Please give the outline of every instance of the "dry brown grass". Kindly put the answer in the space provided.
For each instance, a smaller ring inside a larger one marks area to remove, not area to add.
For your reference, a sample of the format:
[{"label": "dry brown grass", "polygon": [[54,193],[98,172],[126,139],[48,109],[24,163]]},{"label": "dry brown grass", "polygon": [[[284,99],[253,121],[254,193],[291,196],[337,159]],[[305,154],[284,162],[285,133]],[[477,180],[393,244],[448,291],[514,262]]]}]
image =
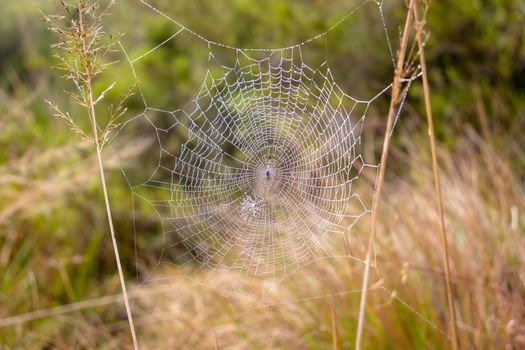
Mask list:
[{"label": "dry brown grass", "polygon": [[[35,148],[27,150],[21,157],[15,158],[5,164],[0,169],[0,193],[5,200],[0,207],[0,225],[7,224],[10,219],[15,216],[19,219],[25,219],[34,215],[49,212],[70,194],[86,186],[96,179],[97,163],[96,156],[89,152],[93,146],[85,142],[79,142],[55,147],[45,150]],[[120,167],[119,159],[131,159],[142,152],[146,145],[138,142],[133,145],[128,145],[117,153],[113,153],[108,150],[105,165],[110,169]]]},{"label": "dry brown grass", "polygon": [[[442,182],[450,250],[460,342],[464,348],[486,349],[493,348],[522,349],[525,345],[525,238],[523,234],[525,215],[524,185],[512,173],[510,163],[472,131],[468,131],[463,148],[452,155],[440,149],[440,159],[444,165]],[[266,297],[270,306],[253,307],[252,300],[242,293],[234,293],[225,298],[218,290],[199,286],[214,279],[215,271],[202,270],[189,281],[167,270],[162,273],[170,275],[171,291],[150,297],[138,298],[135,302],[139,339],[146,348],[181,348],[206,349],[214,347],[216,333],[220,349],[276,348],[281,349],[332,348],[332,304],[336,305],[339,340],[343,348],[350,348],[355,340],[349,329],[355,329],[362,264],[335,260],[324,260],[302,269],[300,273],[287,279]],[[436,211],[429,155],[419,147],[417,142],[411,142],[406,151],[393,150],[393,160],[403,171],[385,181],[384,205],[380,215],[377,239],[377,263],[381,278],[375,277],[370,292],[371,307],[368,311],[364,345],[373,348],[389,348],[393,345],[404,348],[440,348],[445,346],[447,307],[439,230],[439,216]],[[365,256],[366,236],[358,227],[353,236],[354,256]],[[259,279],[245,279],[248,289],[264,289]],[[224,286],[230,286],[229,276],[221,276]]]}]

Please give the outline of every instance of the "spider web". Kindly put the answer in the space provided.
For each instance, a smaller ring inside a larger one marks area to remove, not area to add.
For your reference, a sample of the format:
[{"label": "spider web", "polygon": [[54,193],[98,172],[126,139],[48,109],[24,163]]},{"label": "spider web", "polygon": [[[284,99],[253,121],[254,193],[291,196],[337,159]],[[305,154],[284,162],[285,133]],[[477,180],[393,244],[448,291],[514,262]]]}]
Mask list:
[{"label": "spider web", "polygon": [[[348,259],[364,265],[364,254],[355,255],[350,242],[351,228],[370,212],[373,187],[356,186],[365,174],[373,185],[379,165],[367,162],[362,151],[362,129],[370,111],[379,100],[388,100],[389,82],[366,98],[357,98],[338,84],[326,59],[315,65],[309,65],[306,52],[311,44],[322,39],[366,5],[374,6],[378,12],[385,39],[385,50],[395,64],[383,14],[383,3],[369,0],[360,3],[326,31],[300,43],[277,49],[257,48],[239,48],[211,40],[188,28],[145,0],[137,0],[142,5],[173,26],[172,34],[145,52],[132,54],[121,44],[139,88],[144,110],[123,124],[114,138],[133,143],[137,136],[154,140],[143,167],[148,176],[140,177],[129,171],[123,171],[132,193],[134,216],[149,210],[160,226],[160,234],[151,229],[135,227],[137,282],[142,287],[168,283],[172,278],[161,270],[166,266],[177,268],[179,275],[190,279],[204,270],[208,271],[205,277],[200,276],[198,282],[228,298],[241,291],[253,299],[252,309],[266,304],[265,297],[283,280],[320,261]],[[148,76],[140,76],[138,66],[184,34],[206,44],[209,66],[199,87],[191,100],[181,106],[161,106],[141,88]],[[148,239],[157,249],[156,259],[149,259],[139,250]],[[263,290],[243,283],[253,277],[265,281]],[[334,291],[331,295],[356,293],[357,290]],[[320,297],[314,292],[308,292],[304,299]],[[388,290],[378,283],[371,290]],[[402,81],[409,85],[416,77]]]},{"label": "spider web", "polygon": [[[358,151],[361,128],[371,101],[359,101],[344,93],[334,81],[328,68],[326,72],[314,71],[302,63],[296,64],[293,57],[285,57],[286,51],[280,51],[263,60],[254,60],[240,52],[246,62],[237,59],[234,67],[225,68],[223,75],[216,78],[209,73],[194,100],[182,109],[167,111],[148,107],[140,116],[154,129],[160,150],[158,164],[151,176],[143,183],[132,186],[134,194],[154,208],[162,222],[165,251],[182,244],[184,250],[200,263],[216,268],[239,268],[255,274],[265,274],[297,267],[315,257],[319,251],[323,252],[323,243],[329,235],[338,234],[344,235],[349,226],[342,223],[344,218],[356,220],[367,212],[359,196],[352,192],[352,185],[366,165]],[[356,212],[348,213],[354,201],[357,207]],[[154,187],[155,193],[142,190]]]}]

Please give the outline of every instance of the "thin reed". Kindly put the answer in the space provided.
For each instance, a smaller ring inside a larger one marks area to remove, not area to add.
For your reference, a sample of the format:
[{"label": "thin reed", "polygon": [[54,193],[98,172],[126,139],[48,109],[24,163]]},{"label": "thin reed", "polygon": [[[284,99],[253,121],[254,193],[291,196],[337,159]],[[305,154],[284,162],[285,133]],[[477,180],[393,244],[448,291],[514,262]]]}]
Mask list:
[{"label": "thin reed", "polygon": [[44,19],[49,25],[49,29],[58,35],[58,41],[54,46],[60,53],[55,54],[60,63],[57,68],[64,73],[64,78],[72,81],[75,88],[67,93],[77,104],[84,108],[91,126],[91,135],[89,135],[76,123],[76,119],[67,112],[62,111],[59,107],[50,102],[49,103],[56,116],[65,120],[73,131],[77,133],[84,139],[92,142],[95,147],[106,212],[124,303],[135,350],[139,348],[132,315],[117,242],[106,181],[102,153],[103,144],[107,136],[114,126],[114,121],[125,113],[124,101],[130,96],[130,92],[124,96],[115,109],[105,111],[109,117],[105,128],[99,136],[99,129],[100,125],[97,118],[96,106],[115,85],[115,82],[109,86],[98,96],[94,96],[93,88],[94,80],[107,69],[111,63],[107,63],[107,58],[116,42],[112,40],[107,42],[101,20],[109,13],[112,3],[101,9],[98,1],[77,0],[76,5],[68,5],[62,1],[64,16],[54,16],[44,15]]}]

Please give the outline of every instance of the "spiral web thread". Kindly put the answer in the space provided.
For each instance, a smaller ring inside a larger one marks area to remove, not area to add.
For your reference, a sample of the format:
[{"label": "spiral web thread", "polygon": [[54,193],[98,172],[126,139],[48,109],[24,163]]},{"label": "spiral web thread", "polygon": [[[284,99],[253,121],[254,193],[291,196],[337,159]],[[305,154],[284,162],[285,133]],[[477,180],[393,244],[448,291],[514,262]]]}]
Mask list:
[{"label": "spiral web thread", "polygon": [[[125,123],[123,129],[136,122],[142,133],[152,133],[158,147],[157,162],[146,181],[135,183],[124,173],[132,190],[134,206],[141,202],[152,208],[162,225],[161,253],[158,260],[138,285],[146,285],[165,280],[154,273],[164,262],[179,267],[194,262],[191,274],[205,267],[216,271],[237,272],[238,276],[225,294],[226,298],[241,283],[237,281],[248,275],[270,277],[271,285],[316,260],[326,258],[349,258],[364,264],[361,259],[350,254],[338,255],[331,250],[331,243],[336,237],[346,243],[349,231],[359,219],[371,211],[354,189],[354,183],[367,167],[375,173],[379,165],[365,163],[360,151],[362,127],[371,104],[391,88],[389,83],[369,100],[357,99],[344,92],[336,82],[326,61],[317,68],[311,68],[304,62],[302,51],[305,45],[324,36],[367,3],[377,4],[392,63],[393,55],[382,10],[382,2],[367,0],[361,3],[325,32],[299,44],[277,49],[242,49],[209,40],[186,27],[144,0],[138,2],[174,24],[173,34],[148,51],[131,58],[121,44],[137,81],[136,64],[185,31],[208,44],[210,61],[220,67],[219,73],[209,70],[194,98],[184,106],[171,110],[157,108],[141,93],[145,108],[143,112]],[[226,48],[236,55],[235,63],[230,66],[219,63],[213,52],[214,47]],[[433,327],[438,328],[403,300],[397,299]],[[207,286],[213,288],[221,283],[223,277],[219,277]],[[406,96],[407,87],[401,101],[396,121]],[[409,86],[417,76],[402,81]],[[384,286],[370,288],[388,291]],[[140,233],[135,231],[135,242]]]}]

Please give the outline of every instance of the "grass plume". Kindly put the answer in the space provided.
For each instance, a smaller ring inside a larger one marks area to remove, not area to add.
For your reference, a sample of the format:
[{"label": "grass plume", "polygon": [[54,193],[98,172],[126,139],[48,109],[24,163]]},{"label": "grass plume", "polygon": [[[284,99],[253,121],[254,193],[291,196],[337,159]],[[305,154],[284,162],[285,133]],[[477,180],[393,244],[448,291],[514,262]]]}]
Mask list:
[{"label": "grass plume", "polygon": [[[97,118],[96,105],[105,98],[106,93],[114,87],[115,82],[109,86],[97,96],[93,96],[93,81],[113,63],[107,61],[108,56],[116,42],[114,38],[110,37],[108,42],[102,23],[103,18],[107,15],[113,2],[102,8],[99,1],[78,0],[73,6],[61,1],[64,12],[63,16],[54,16],[44,15],[44,19],[49,25],[49,29],[58,35],[58,41],[53,47],[61,52],[55,56],[60,62],[57,68],[63,72],[63,77],[73,82],[75,90],[66,92],[75,103],[84,108],[91,126],[91,136],[82,130],[68,112],[64,112],[57,106],[49,102],[56,116],[65,120],[73,131],[79,134],[82,138],[90,140],[95,146],[101,182],[106,210],[123,297],[132,338],[135,349],[139,349],[125,281],[116,238],[111,210],[105,177],[102,155],[103,144],[108,134],[114,127],[116,120],[125,113],[124,102],[119,103],[115,109],[110,109],[106,112],[109,116],[107,125],[104,129],[100,129]],[[122,98],[122,102],[129,97],[130,92]]]}]

